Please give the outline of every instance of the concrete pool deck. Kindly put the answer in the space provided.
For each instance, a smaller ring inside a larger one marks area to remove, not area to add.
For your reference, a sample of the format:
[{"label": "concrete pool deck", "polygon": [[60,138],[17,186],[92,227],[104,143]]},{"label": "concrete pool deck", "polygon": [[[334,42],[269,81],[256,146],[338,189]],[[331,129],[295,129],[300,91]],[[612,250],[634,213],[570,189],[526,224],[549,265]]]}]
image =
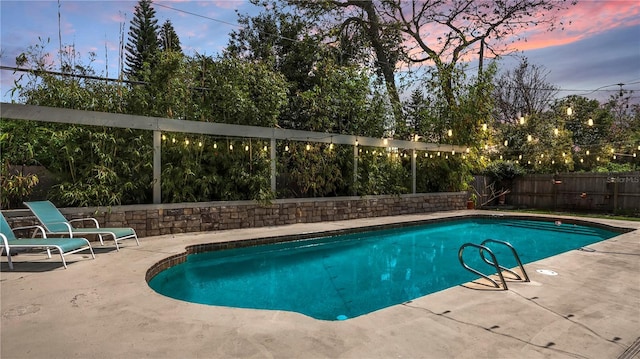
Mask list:
[{"label": "concrete pool deck", "polygon": [[[185,245],[348,228],[489,212],[461,211],[270,227],[172,235],[142,238],[139,248],[131,241],[123,241],[120,253],[107,241],[104,247],[94,243],[97,258],[92,261],[88,255],[75,254],[68,257],[69,268],[65,270],[56,254],[49,260],[43,254],[23,253],[14,258],[15,271],[8,271],[6,257],[2,257],[0,283],[1,297],[0,358],[380,358],[640,358],[640,222],[593,219],[589,221],[637,230],[588,246],[595,251],[572,251],[525,265],[531,279],[530,283],[508,282],[509,291],[479,290],[459,286],[345,321],[321,321],[293,312],[243,309],[192,304],[171,299],[157,294],[146,285],[146,270],[159,260],[184,251]],[[558,272],[555,277],[538,273],[538,268]]]}]

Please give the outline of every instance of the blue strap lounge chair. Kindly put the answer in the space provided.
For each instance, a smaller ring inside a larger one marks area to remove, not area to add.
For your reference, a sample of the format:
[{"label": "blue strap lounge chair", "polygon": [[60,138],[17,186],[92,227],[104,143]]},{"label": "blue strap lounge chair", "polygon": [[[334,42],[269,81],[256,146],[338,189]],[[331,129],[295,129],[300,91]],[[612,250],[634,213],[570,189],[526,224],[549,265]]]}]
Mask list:
[{"label": "blue strap lounge chair", "polygon": [[[94,218],[84,218],[71,220],[67,220],[61,212],[49,201],[36,201],[24,203],[34,214],[43,226],[47,233],[58,235],[67,235],[70,237],[74,237],[78,235],[97,235],[102,245],[104,245],[103,236],[112,236],[118,251],[119,247],[118,242],[127,239],[134,238],[138,246],[140,246],[136,232],[133,228],[109,228],[99,227],[98,221]],[[88,221],[92,223],[93,227],[77,228],[71,224],[79,221]]]},{"label": "blue strap lounge chair", "polygon": [[[39,226],[17,227],[12,230],[1,211],[0,213],[0,238],[2,238],[2,246],[0,253],[6,252],[8,263],[10,270],[14,269],[11,257],[11,249],[21,248],[24,249],[41,248],[47,250],[48,258],[51,258],[51,248],[56,249],[60,254],[64,267],[67,268],[65,256],[71,254],[86,250],[89,250],[94,260],[95,255],[91,246],[88,240],[84,238],[46,238],[45,228]],[[35,229],[34,236],[39,230],[43,237],[41,238],[17,238],[13,230],[26,229],[31,229]]]}]

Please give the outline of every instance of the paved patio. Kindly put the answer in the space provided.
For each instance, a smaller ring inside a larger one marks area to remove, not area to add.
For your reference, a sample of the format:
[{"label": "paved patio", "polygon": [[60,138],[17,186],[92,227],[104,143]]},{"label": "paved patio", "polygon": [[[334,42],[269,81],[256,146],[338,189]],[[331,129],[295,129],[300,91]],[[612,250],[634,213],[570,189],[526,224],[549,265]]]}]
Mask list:
[{"label": "paved patio", "polygon": [[[1,265],[1,358],[12,358],[362,358],[639,358],[640,347],[640,222],[592,220],[596,222],[637,230],[590,246],[595,252],[573,251],[525,265],[531,279],[530,283],[509,282],[509,291],[479,290],[459,286],[346,321],[320,321],[292,312],[241,309],[185,303],[156,294],[145,283],[145,272],[151,265],[170,255],[182,252],[186,245],[400,222],[471,214],[474,210],[442,213],[260,228],[142,238],[140,247],[127,240],[119,253],[107,242],[105,248],[95,244],[97,260],[81,254],[69,256],[69,268],[65,270],[56,255],[51,260],[40,254],[20,254],[14,258],[15,270],[10,273],[4,256]],[[557,277],[540,274],[536,269],[548,269],[557,272]]]}]

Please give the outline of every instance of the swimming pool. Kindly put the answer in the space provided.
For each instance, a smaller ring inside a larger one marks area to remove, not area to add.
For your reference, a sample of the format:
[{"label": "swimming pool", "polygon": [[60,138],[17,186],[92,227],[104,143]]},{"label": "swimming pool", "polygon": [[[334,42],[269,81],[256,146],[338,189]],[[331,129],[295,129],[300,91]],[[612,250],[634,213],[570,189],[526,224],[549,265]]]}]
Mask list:
[{"label": "swimming pool", "polygon": [[[294,311],[322,320],[340,320],[355,317],[477,279],[476,275],[464,270],[458,261],[458,249],[466,242],[479,243],[488,238],[506,241],[515,246],[524,264],[588,245],[618,235],[616,231],[573,224],[499,218],[468,218],[443,222],[332,236],[258,246],[232,249],[187,255],[182,257],[183,262],[161,271],[148,280],[150,287],[159,293],[175,299],[204,304],[248,308]],[[495,273],[481,259],[476,251],[466,251],[465,262],[487,273]],[[509,268],[517,266],[509,251],[503,247],[491,247],[501,265]]]}]

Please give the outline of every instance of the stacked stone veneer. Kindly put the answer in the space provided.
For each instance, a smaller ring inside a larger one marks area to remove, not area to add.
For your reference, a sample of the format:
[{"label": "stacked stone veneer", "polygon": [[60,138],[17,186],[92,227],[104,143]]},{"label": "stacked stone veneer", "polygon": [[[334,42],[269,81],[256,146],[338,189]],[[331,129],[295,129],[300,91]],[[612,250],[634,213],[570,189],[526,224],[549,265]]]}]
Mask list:
[{"label": "stacked stone veneer", "polygon": [[[436,193],[393,196],[343,197],[309,199],[289,199],[275,200],[268,204],[260,204],[252,201],[183,203],[175,204],[116,206],[112,207],[59,208],[68,219],[87,217],[95,217],[102,227],[133,227],[140,237],[178,233],[195,232],[306,223],[422,213],[440,211],[457,210],[466,208],[467,192],[455,192],[453,193]],[[3,211],[12,227],[35,224],[35,219],[27,210]]]}]

